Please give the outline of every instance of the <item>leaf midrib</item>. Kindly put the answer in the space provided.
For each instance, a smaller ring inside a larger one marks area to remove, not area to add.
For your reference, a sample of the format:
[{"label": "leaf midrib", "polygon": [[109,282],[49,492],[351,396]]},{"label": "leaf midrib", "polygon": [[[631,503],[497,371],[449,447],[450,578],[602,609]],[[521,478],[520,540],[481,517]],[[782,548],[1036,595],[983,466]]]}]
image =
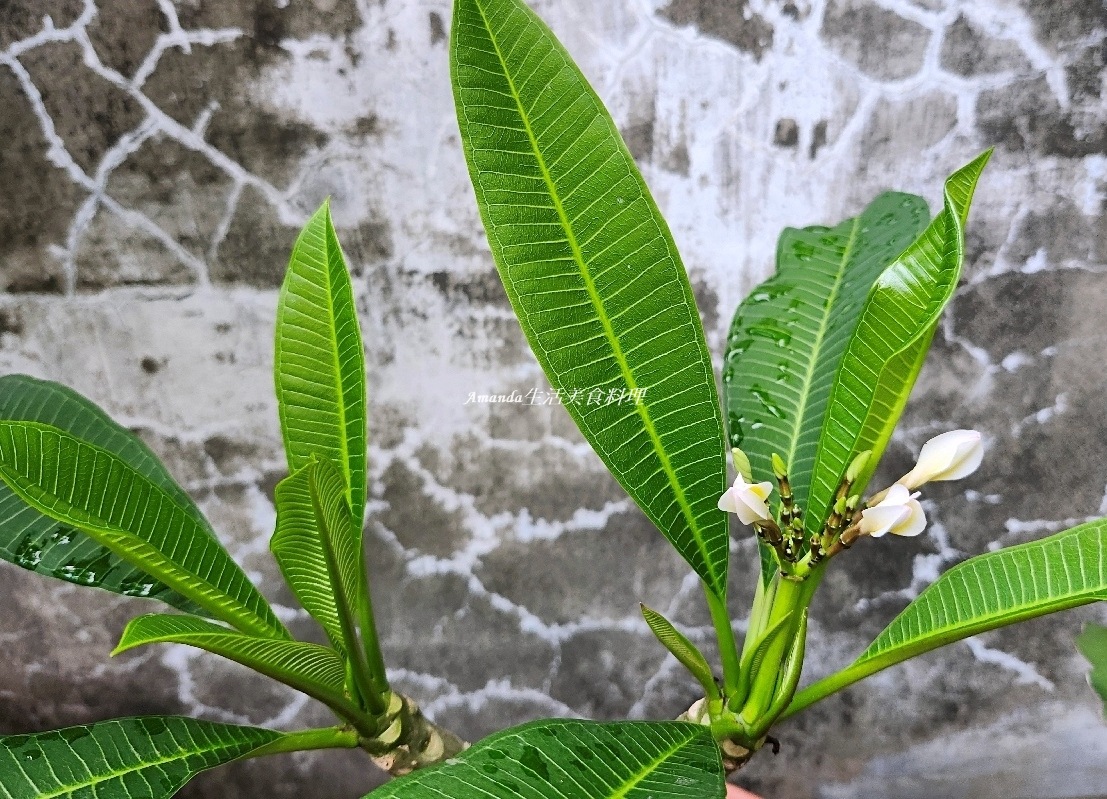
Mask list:
[{"label": "leaf midrib", "polygon": [[[614,352],[616,361],[623,376],[631,390],[637,390],[638,386],[602,302],[558,192],[555,186],[502,51],[480,0],[473,0],[476,6],[507,81],[543,178],[545,182],[587,292],[601,322],[605,334]],[[636,411],[642,420],[670,485],[674,490],[677,502],[696,542],[705,566],[717,582],[720,577],[711,559],[699,525],[674,471],[644,402],[635,404]]]},{"label": "leaf midrib", "polygon": [[789,449],[785,461],[786,466],[791,470],[794,466],[794,461],[801,435],[805,412],[811,397],[811,389],[816,367],[829,325],[831,312],[845,278],[846,266],[852,256],[861,219],[860,215],[854,218],[847,243],[838,267],[833,288],[824,307],[820,325],[802,383],[801,400],[795,416]]},{"label": "leaf midrib", "polygon": [[656,757],[649,763],[642,767],[633,778],[625,782],[617,792],[612,794],[608,799],[624,799],[630,791],[651,774],[664,762],[672,757],[691,742],[690,738],[676,743],[667,750]]},{"label": "leaf midrib", "polygon": [[[678,752],[692,742],[692,737],[673,743],[669,748],[660,753],[648,763],[642,765],[637,772],[633,773],[622,781],[615,792],[607,794],[603,799],[625,799],[629,792],[650,775],[663,763],[674,756]],[[526,744],[526,740],[517,734],[514,736]]]},{"label": "leaf midrib", "polygon": [[[222,744],[191,750],[183,756],[179,753],[175,755],[167,756],[113,772],[100,778],[94,778],[84,781],[63,786],[54,793],[46,794],[36,794],[35,799],[54,799],[73,793],[78,790],[95,786],[100,783],[119,778],[124,775],[141,771],[153,767],[184,760],[191,757],[233,748],[231,744]],[[239,757],[267,745],[278,738],[274,738],[269,741],[261,743],[242,753]],[[34,780],[20,767],[30,783],[34,786]],[[87,763],[74,752],[74,754],[87,769]]]},{"label": "leaf midrib", "polygon": [[338,339],[338,328],[333,297],[334,285],[331,273],[331,245],[330,236],[331,228],[330,213],[328,208],[323,230],[324,252],[325,261],[324,268],[327,283],[325,292],[328,313],[326,321],[331,332],[330,341],[336,379],[336,399],[338,422],[339,444],[342,457],[340,464],[346,478],[345,490],[347,502],[353,507],[353,477],[350,466],[350,458],[349,443],[347,434],[348,426],[344,376],[342,368]]}]

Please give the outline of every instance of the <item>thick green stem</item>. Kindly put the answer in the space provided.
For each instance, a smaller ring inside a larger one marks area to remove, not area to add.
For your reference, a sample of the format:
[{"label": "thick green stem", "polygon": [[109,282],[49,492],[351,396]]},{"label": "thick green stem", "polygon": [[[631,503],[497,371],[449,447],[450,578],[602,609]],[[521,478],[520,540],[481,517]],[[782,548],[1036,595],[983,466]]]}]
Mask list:
[{"label": "thick green stem", "polygon": [[251,759],[275,754],[302,751],[339,748],[357,748],[359,744],[359,734],[354,728],[344,726],[316,729],[311,729],[287,734],[268,744],[250,753],[246,757]]},{"label": "thick green stem", "polygon": [[750,724],[758,723],[769,707],[775,695],[780,672],[793,646],[803,612],[807,607],[821,576],[821,571],[809,575],[805,580],[799,581],[778,577],[773,580],[778,582],[766,623],[767,629],[787,618],[788,629],[777,635],[765,653],[761,667],[754,677],[749,696],[741,713],[743,720]]},{"label": "thick green stem", "polygon": [[774,579],[767,584],[759,574],[757,578],[757,585],[741,653],[743,661],[755,647],[768,626],[768,617],[778,580]]},{"label": "thick green stem", "polygon": [[740,663],[737,645],[727,608],[724,600],[716,596],[709,586],[704,584],[705,594],[716,634],[723,670],[724,693],[728,695],[737,689],[740,681]]}]

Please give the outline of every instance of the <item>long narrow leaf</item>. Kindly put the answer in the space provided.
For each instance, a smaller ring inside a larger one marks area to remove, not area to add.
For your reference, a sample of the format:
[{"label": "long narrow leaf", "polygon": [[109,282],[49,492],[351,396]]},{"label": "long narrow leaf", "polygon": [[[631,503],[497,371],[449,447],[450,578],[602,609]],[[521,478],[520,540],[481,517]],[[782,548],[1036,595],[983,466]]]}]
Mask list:
[{"label": "long narrow leaf", "polygon": [[699,649],[670,622],[664,616],[642,604],[640,608],[644,618],[651,630],[658,639],[704,688],[707,696],[718,696],[718,691],[711,667]]},{"label": "long narrow leaf", "polygon": [[419,771],[389,783],[370,794],[373,799],[519,799],[724,799],[725,783],[719,751],[707,726],[677,722],[630,722],[606,724],[578,721],[551,720],[531,723],[493,735],[439,767]]},{"label": "long narrow leaf", "polygon": [[281,733],[263,729],[227,725],[179,717],[148,717],[120,719],[36,734],[0,737],[0,799],[168,799],[196,774],[249,755],[284,737]]},{"label": "long narrow leaf", "polygon": [[[95,587],[130,596],[154,598],[189,612],[203,612],[200,608],[79,531],[42,514],[24,502],[0,481],[0,557],[36,572],[80,585]],[[62,385],[20,374],[0,376],[0,420],[38,422],[56,427],[114,454],[168,494],[194,519],[199,529],[214,537],[209,524],[189,497],[145,444],[131,432],[116,423],[101,409],[86,398]]]},{"label": "long narrow leaf", "polygon": [[451,44],[453,85],[463,148],[491,249],[507,293],[535,355],[581,431],[623,487],[718,596],[725,597],[728,537],[726,518],[715,506],[725,486],[725,440],[711,363],[689,283],[670,234],[608,112],[561,44],[522,0],[456,0]]},{"label": "long narrow leaf", "polygon": [[[775,274],[761,285],[739,306],[730,329],[724,371],[730,442],[747,453],[756,480],[769,479],[772,474],[771,456],[774,452],[785,459],[795,499],[806,508],[817,447],[836,371],[860,317],[871,287],[897,256],[913,242],[926,226],[929,216],[925,200],[908,194],[883,193],[860,214],[831,228],[818,226],[784,231],[778,243]],[[775,571],[771,557],[766,559],[766,578]]]},{"label": "long narrow leaf", "polygon": [[1107,598],[1107,520],[1096,520],[1043,539],[974,557],[947,571],[905,608],[850,667],[802,690],[790,706],[789,714],[880,670],[949,643],[999,627]]},{"label": "long narrow leaf", "polygon": [[821,528],[839,483],[854,455],[871,449],[870,466],[856,483],[862,489],[887,445],[894,424],[913,385],[926,350],[918,350],[920,340],[930,341],[938,318],[957,286],[964,255],[966,219],[976,183],[990,156],[989,150],[950,176],[945,185],[944,207],[922,234],[883,272],[872,288],[836,372],[812,470],[807,520],[809,533]]},{"label": "long narrow leaf", "polygon": [[252,636],[192,617],[156,614],[149,614],[134,619],[129,622],[114,651],[113,656],[137,647],[157,643],[173,643],[193,646],[234,661],[330,704],[349,704],[343,695],[345,684],[345,663],[338,653],[329,648],[310,643]]},{"label": "long narrow leaf", "polygon": [[143,570],[212,615],[247,632],[270,637],[287,637],[287,633],[259,592],[221,546],[172,494],[157,486],[113,453],[82,441],[57,428],[37,423],[0,421],[0,478],[29,506],[65,525],[78,529],[121,558]]},{"label": "long narrow leaf", "polygon": [[347,487],[347,500],[359,527],[363,519],[367,486],[366,473],[366,379],[363,347],[349,275],[327,203],[305,225],[295,244],[278,302],[275,354],[275,381],[280,421],[290,472],[300,470],[315,453],[332,461],[341,467]]}]

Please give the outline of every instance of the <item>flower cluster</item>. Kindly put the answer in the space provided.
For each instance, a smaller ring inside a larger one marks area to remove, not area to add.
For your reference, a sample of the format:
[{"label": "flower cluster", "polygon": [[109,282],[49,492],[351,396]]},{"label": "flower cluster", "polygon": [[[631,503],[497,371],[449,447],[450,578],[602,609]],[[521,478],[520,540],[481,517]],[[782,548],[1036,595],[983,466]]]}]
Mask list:
[{"label": "flower cluster", "polygon": [[931,439],[924,444],[915,466],[884,493],[875,504],[871,503],[860,513],[859,534],[880,537],[887,533],[904,536],[917,536],[926,527],[926,518],[918,499],[919,493],[911,491],[929,482],[956,480],[973,474],[982,462],[983,446],[981,433],[973,430],[952,430]]},{"label": "flower cluster", "polygon": [[[862,453],[847,472],[823,534],[812,536],[810,547],[810,565],[814,566],[822,557],[848,547],[860,536],[881,537],[888,533],[901,536],[916,536],[925,529],[927,521],[916,490],[927,483],[960,479],[974,473],[984,458],[982,435],[975,430],[953,430],[932,438],[923,446],[915,466],[891,486],[861,504],[857,496],[850,496],[851,487],[867,461],[869,453]],[[753,526],[785,559],[794,561],[795,543],[788,529],[799,527],[782,518],[783,528],[775,522],[767,500],[774,486],[769,482],[752,483],[748,461],[739,449],[734,451],[739,473],[733,484],[718,500],[720,510],[736,514],[742,523]],[[774,471],[780,484],[782,499],[782,515],[797,515],[782,461],[774,455]]]}]

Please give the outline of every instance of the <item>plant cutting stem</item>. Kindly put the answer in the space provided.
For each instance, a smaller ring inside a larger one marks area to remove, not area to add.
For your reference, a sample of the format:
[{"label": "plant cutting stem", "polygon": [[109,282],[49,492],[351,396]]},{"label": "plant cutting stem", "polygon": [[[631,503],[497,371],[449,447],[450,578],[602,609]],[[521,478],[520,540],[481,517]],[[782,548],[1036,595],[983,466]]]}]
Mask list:
[{"label": "plant cutting stem", "polygon": [[723,669],[724,687],[724,693],[729,695],[738,689],[740,678],[740,663],[737,646],[730,619],[724,599],[718,598],[710,588],[704,583],[705,595],[715,630]]}]

